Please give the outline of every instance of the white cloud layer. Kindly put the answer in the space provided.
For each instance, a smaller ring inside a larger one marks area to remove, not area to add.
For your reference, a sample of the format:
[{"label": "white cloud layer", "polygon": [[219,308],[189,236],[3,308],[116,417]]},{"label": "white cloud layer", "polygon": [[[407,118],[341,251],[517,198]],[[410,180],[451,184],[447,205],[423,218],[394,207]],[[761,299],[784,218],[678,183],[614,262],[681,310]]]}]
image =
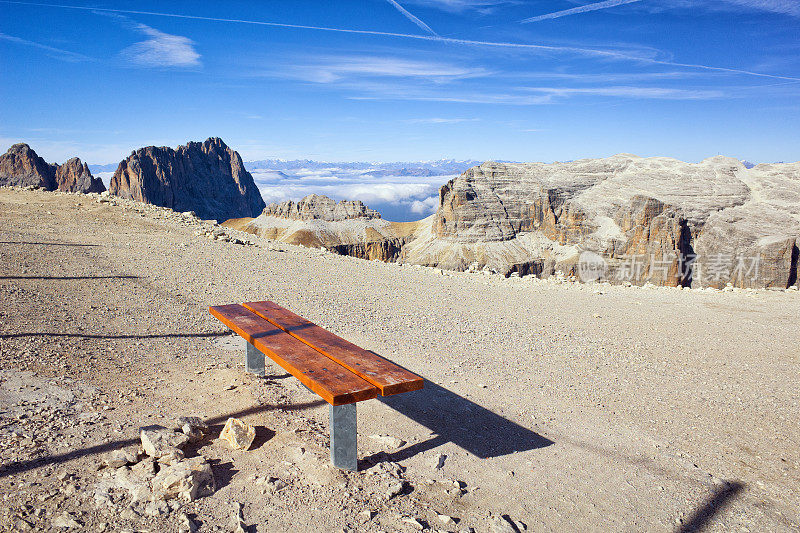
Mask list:
[{"label": "white cloud layer", "polygon": [[422,218],[434,212],[438,202],[438,188],[454,176],[377,176],[367,175],[365,171],[357,171],[333,167],[323,170],[300,169],[289,172],[281,172],[273,170],[250,170],[265,202],[269,203],[290,200],[296,201],[310,194],[322,194],[337,200],[359,200],[382,213],[389,220],[412,220]]},{"label": "white cloud layer", "polygon": [[125,61],[135,66],[153,68],[178,68],[197,67],[201,65],[199,53],[195,50],[193,41],[187,37],[168,34],[143,24],[136,24],[136,30],[147,36],[146,40],[134,44],[124,49],[120,54]]}]

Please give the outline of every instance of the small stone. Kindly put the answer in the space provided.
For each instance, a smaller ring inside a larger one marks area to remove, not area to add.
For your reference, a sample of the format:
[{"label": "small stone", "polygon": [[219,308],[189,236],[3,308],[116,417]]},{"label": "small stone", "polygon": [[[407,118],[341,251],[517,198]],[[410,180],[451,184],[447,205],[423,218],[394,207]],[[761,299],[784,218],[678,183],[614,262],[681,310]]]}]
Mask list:
[{"label": "small stone", "polygon": [[395,481],[388,486],[386,493],[386,499],[390,499],[402,493],[404,486],[401,481]]},{"label": "small stone", "polygon": [[447,458],[447,454],[440,453],[432,458],[432,465],[435,470],[441,470],[443,467]]},{"label": "small stone", "polygon": [[396,449],[402,447],[406,442],[396,437],[391,436],[387,435],[375,435],[370,435],[369,438],[374,440],[389,448]]},{"label": "small stone", "polygon": [[66,512],[56,518],[52,522],[52,526],[56,528],[67,529],[72,529],[81,528],[82,524],[75,519],[75,517],[70,513]]},{"label": "small stone", "polygon": [[170,509],[166,502],[162,501],[154,501],[148,503],[145,507],[144,514],[147,516],[156,517],[165,515],[170,513]]},{"label": "small stone", "polygon": [[366,521],[368,521],[372,519],[376,514],[377,513],[371,510],[364,510],[359,513],[358,516],[362,519]]},{"label": "small stone", "polygon": [[197,526],[191,518],[185,513],[180,513],[178,517],[178,521],[179,529],[182,533],[193,533],[197,531]]},{"label": "small stone", "polygon": [[188,443],[189,437],[182,433],[178,433],[174,431],[161,426],[149,426],[141,429],[140,436],[143,448],[146,454],[154,458],[158,459],[164,456],[169,456],[182,455],[181,449]]},{"label": "small stone", "polygon": [[212,492],[216,489],[213,474],[210,466],[203,457],[194,457],[173,465],[163,467],[152,480],[153,498],[165,500],[176,498],[180,498],[186,501],[194,501],[204,490]]},{"label": "small stone", "polygon": [[246,451],[250,448],[255,438],[255,428],[247,423],[235,418],[229,418],[226,423],[221,433],[220,438],[229,442],[232,448]]},{"label": "small stone", "polygon": [[490,533],[517,533],[515,525],[514,526],[509,517],[505,516],[496,518],[495,519],[490,528]]},{"label": "small stone", "polygon": [[105,465],[112,468],[117,468],[131,464],[135,464],[138,460],[138,454],[131,450],[115,450],[105,455],[102,460]]},{"label": "small stone", "polygon": [[190,416],[188,417],[180,417],[177,421],[177,425],[176,430],[179,430],[189,437],[190,442],[198,442],[202,440],[204,436],[208,433],[209,429],[208,425],[199,417]]},{"label": "small stone", "polygon": [[448,515],[440,514],[438,514],[437,517],[439,521],[443,526],[447,527],[451,527],[456,525],[456,520],[452,517]]},{"label": "small stone", "polygon": [[409,524],[416,529],[421,530],[425,529],[425,525],[418,519],[413,517],[408,517],[403,519],[403,523],[404,522]]}]

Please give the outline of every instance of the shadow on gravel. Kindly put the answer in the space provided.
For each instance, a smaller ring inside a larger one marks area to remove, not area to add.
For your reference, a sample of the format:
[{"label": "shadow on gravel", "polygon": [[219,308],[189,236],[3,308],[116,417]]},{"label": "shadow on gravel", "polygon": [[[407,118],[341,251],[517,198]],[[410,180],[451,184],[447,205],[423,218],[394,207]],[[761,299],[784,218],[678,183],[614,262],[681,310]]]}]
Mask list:
[{"label": "shadow on gravel", "polygon": [[139,279],[139,276],[127,275],[94,275],[90,276],[0,276],[0,280],[84,280],[107,279]]},{"label": "shadow on gravel", "polygon": [[429,429],[435,434],[429,439],[402,449],[390,454],[383,452],[363,459],[367,463],[376,460],[388,460],[396,462],[437,447],[447,442],[451,442],[481,459],[501,456],[520,451],[525,451],[546,447],[554,442],[469,400],[430,381],[426,380],[424,389],[417,391],[384,397],[378,396],[379,401]]},{"label": "shadow on gravel", "polygon": [[676,531],[676,533],[693,533],[701,531],[705,528],[720,511],[730,503],[730,501],[744,489],[745,485],[737,481],[732,482],[728,482],[723,486],[717,489],[713,495],[698,509],[691,515],[687,517],[683,524]]},{"label": "shadow on gravel", "polygon": [[[74,450],[60,454],[43,457],[26,461],[16,462],[5,465],[0,465],[0,478],[18,474],[49,465],[55,465],[82,458],[91,455],[104,453],[123,448],[139,443],[141,439],[137,438],[113,441],[85,448]],[[225,421],[230,417],[239,417],[261,412],[277,409],[284,410],[303,410],[317,407],[327,403],[323,400],[292,405],[261,405],[207,419],[204,421],[211,427]],[[269,440],[274,434],[270,435],[271,430],[264,429],[259,436],[263,439]],[[217,437],[219,433],[212,433],[213,438]]]},{"label": "shadow on gravel", "polygon": [[84,247],[97,247],[101,245],[95,244],[86,244],[68,243],[46,242],[38,242],[18,241],[14,242],[10,241],[0,241],[0,244],[5,244],[16,245],[20,244],[31,245],[61,246]]},{"label": "shadow on gravel", "polygon": [[7,339],[13,338],[42,336],[47,337],[69,337],[91,339],[144,339],[167,338],[204,337],[213,337],[226,336],[228,332],[189,333],[140,334],[93,335],[91,334],[51,332],[50,332],[23,332],[19,333],[0,334],[0,338]]}]

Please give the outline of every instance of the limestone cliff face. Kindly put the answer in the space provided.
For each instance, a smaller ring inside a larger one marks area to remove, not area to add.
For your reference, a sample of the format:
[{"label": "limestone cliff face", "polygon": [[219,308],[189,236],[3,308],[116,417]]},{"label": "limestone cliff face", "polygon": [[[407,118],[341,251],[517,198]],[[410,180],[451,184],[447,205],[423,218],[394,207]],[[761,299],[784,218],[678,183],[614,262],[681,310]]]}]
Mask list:
[{"label": "limestone cliff face", "polygon": [[91,173],[86,163],[82,163],[80,159],[76,157],[69,160],[63,164],[57,167],[55,174],[55,181],[57,190],[68,192],[102,192],[106,190],[105,186],[99,178],[94,178]]},{"label": "limestone cliff face", "polygon": [[222,221],[234,218],[259,216],[265,205],[250,173],[245,169],[238,153],[230,148],[219,138],[210,138],[203,142],[190,142],[176,149],[151,146],[136,150],[120,164],[111,180],[110,193],[126,198],[170,208],[176,211],[193,211],[201,218]]},{"label": "limestone cliff face", "polygon": [[5,185],[28,186],[34,186],[49,190],[58,190],[68,192],[80,192],[84,193],[105,191],[105,187],[99,178],[94,178],[89,170],[87,165],[78,158],[72,158],[62,165],[50,164],[36,154],[27,144],[21,143],[12,146],[4,155],[0,156],[0,184]]},{"label": "limestone cliff face", "polygon": [[[547,275],[551,269],[577,273],[579,253],[590,250],[603,257],[608,267],[603,276],[618,276],[619,280],[670,285],[723,287],[728,283],[743,287],[784,287],[798,283],[797,244],[800,239],[800,164],[762,165],[749,169],[735,159],[716,156],[694,165],[667,158],[640,158],[626,153],[604,159],[548,164],[502,164],[489,162],[473,168],[440,188],[440,205],[433,222],[433,235],[424,247],[414,246],[402,255],[408,260],[459,268],[470,260],[507,272],[532,272]],[[450,251],[442,254],[442,243],[449,243],[450,250],[458,249],[459,265]],[[439,243],[438,256],[427,251]]]},{"label": "limestone cliff face", "polygon": [[336,221],[360,218],[372,219],[381,217],[380,213],[367,207],[360,201],[341,200],[338,203],[326,196],[313,194],[303,198],[299,202],[289,201],[269,204],[264,210],[264,215],[296,220],[312,220],[316,219],[328,221]]}]

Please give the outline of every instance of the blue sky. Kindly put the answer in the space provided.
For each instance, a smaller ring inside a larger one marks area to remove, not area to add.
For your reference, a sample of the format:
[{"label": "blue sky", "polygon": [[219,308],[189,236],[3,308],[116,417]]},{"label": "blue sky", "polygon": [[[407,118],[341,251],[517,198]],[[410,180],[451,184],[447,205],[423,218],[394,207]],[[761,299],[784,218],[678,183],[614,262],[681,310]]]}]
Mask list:
[{"label": "blue sky", "polygon": [[175,145],[219,135],[246,159],[303,158],[333,161],[406,161],[444,158],[548,161],[607,156],[620,152],[670,156],[693,162],[719,153],[753,161],[796,161],[800,157],[800,3],[794,0],[626,0],[588,1],[414,0],[203,2],[106,1],[79,3],[64,1],[57,5],[0,2],[0,139],[4,147],[24,140],[51,162],[76,155],[91,163],[115,163],[140,145]]}]

